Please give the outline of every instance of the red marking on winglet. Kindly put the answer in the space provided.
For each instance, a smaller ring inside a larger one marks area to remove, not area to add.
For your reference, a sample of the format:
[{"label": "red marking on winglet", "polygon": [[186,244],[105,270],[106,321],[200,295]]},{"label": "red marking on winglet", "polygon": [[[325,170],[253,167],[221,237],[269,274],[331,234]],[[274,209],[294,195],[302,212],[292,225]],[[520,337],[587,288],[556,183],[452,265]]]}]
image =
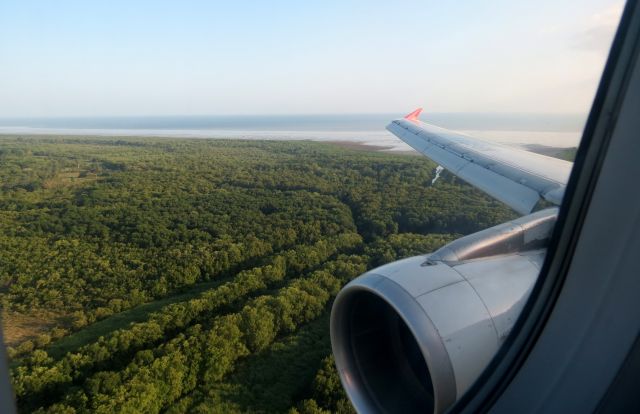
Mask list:
[{"label": "red marking on winglet", "polygon": [[417,121],[419,116],[423,109],[424,108],[419,108],[404,117],[404,119],[406,119],[410,121]]}]

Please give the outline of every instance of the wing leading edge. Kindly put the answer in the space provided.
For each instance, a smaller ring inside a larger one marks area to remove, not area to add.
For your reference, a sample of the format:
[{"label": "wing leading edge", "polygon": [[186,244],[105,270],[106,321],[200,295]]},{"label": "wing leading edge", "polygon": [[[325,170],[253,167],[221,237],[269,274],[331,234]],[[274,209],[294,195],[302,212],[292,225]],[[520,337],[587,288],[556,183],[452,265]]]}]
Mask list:
[{"label": "wing leading edge", "polygon": [[503,202],[521,214],[529,214],[542,198],[556,205],[561,203],[573,163],[478,139],[422,122],[418,118],[421,108],[403,118],[392,121],[387,127],[389,131],[415,149],[454,174],[498,200]]}]

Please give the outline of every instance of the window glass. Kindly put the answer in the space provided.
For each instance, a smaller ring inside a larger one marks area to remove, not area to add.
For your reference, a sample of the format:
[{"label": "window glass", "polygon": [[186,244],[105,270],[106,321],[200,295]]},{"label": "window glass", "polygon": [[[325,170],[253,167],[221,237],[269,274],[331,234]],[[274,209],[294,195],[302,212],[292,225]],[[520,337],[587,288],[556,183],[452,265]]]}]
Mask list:
[{"label": "window glass", "polygon": [[352,412],[355,408],[443,411],[474,382],[508,334],[535,281],[571,165],[623,5],[619,0],[445,3],[432,1],[276,2],[66,2],[10,1],[0,3],[0,294],[4,343],[14,392],[18,412]]}]

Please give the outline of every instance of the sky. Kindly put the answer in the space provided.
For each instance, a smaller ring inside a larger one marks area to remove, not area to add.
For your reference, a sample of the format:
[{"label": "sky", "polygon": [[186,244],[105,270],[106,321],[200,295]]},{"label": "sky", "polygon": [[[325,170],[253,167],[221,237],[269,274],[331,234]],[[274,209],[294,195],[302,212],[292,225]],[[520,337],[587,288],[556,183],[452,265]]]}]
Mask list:
[{"label": "sky", "polygon": [[431,112],[521,113],[585,113],[590,106],[623,5],[619,0],[522,1],[518,0],[472,1],[317,1],[155,1],[136,0],[55,1],[3,0],[0,4],[0,117],[171,115],[399,113],[422,107]]}]

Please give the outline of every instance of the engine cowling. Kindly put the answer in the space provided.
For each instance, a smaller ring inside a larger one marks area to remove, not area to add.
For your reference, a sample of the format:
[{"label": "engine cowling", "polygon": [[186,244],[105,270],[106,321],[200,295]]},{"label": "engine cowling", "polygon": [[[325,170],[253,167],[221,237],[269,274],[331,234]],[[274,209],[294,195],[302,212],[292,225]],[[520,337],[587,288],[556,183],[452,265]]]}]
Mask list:
[{"label": "engine cowling", "polygon": [[[333,352],[342,383],[357,412],[423,412],[441,413],[450,407],[472,384],[488,364],[509,333],[527,299],[539,273],[545,254],[545,246],[555,219],[556,210],[546,210],[455,241],[429,256],[418,256],[391,263],[370,271],[346,285],[335,300],[331,317],[331,337]],[[488,257],[479,256],[479,251],[498,253]]]}]

